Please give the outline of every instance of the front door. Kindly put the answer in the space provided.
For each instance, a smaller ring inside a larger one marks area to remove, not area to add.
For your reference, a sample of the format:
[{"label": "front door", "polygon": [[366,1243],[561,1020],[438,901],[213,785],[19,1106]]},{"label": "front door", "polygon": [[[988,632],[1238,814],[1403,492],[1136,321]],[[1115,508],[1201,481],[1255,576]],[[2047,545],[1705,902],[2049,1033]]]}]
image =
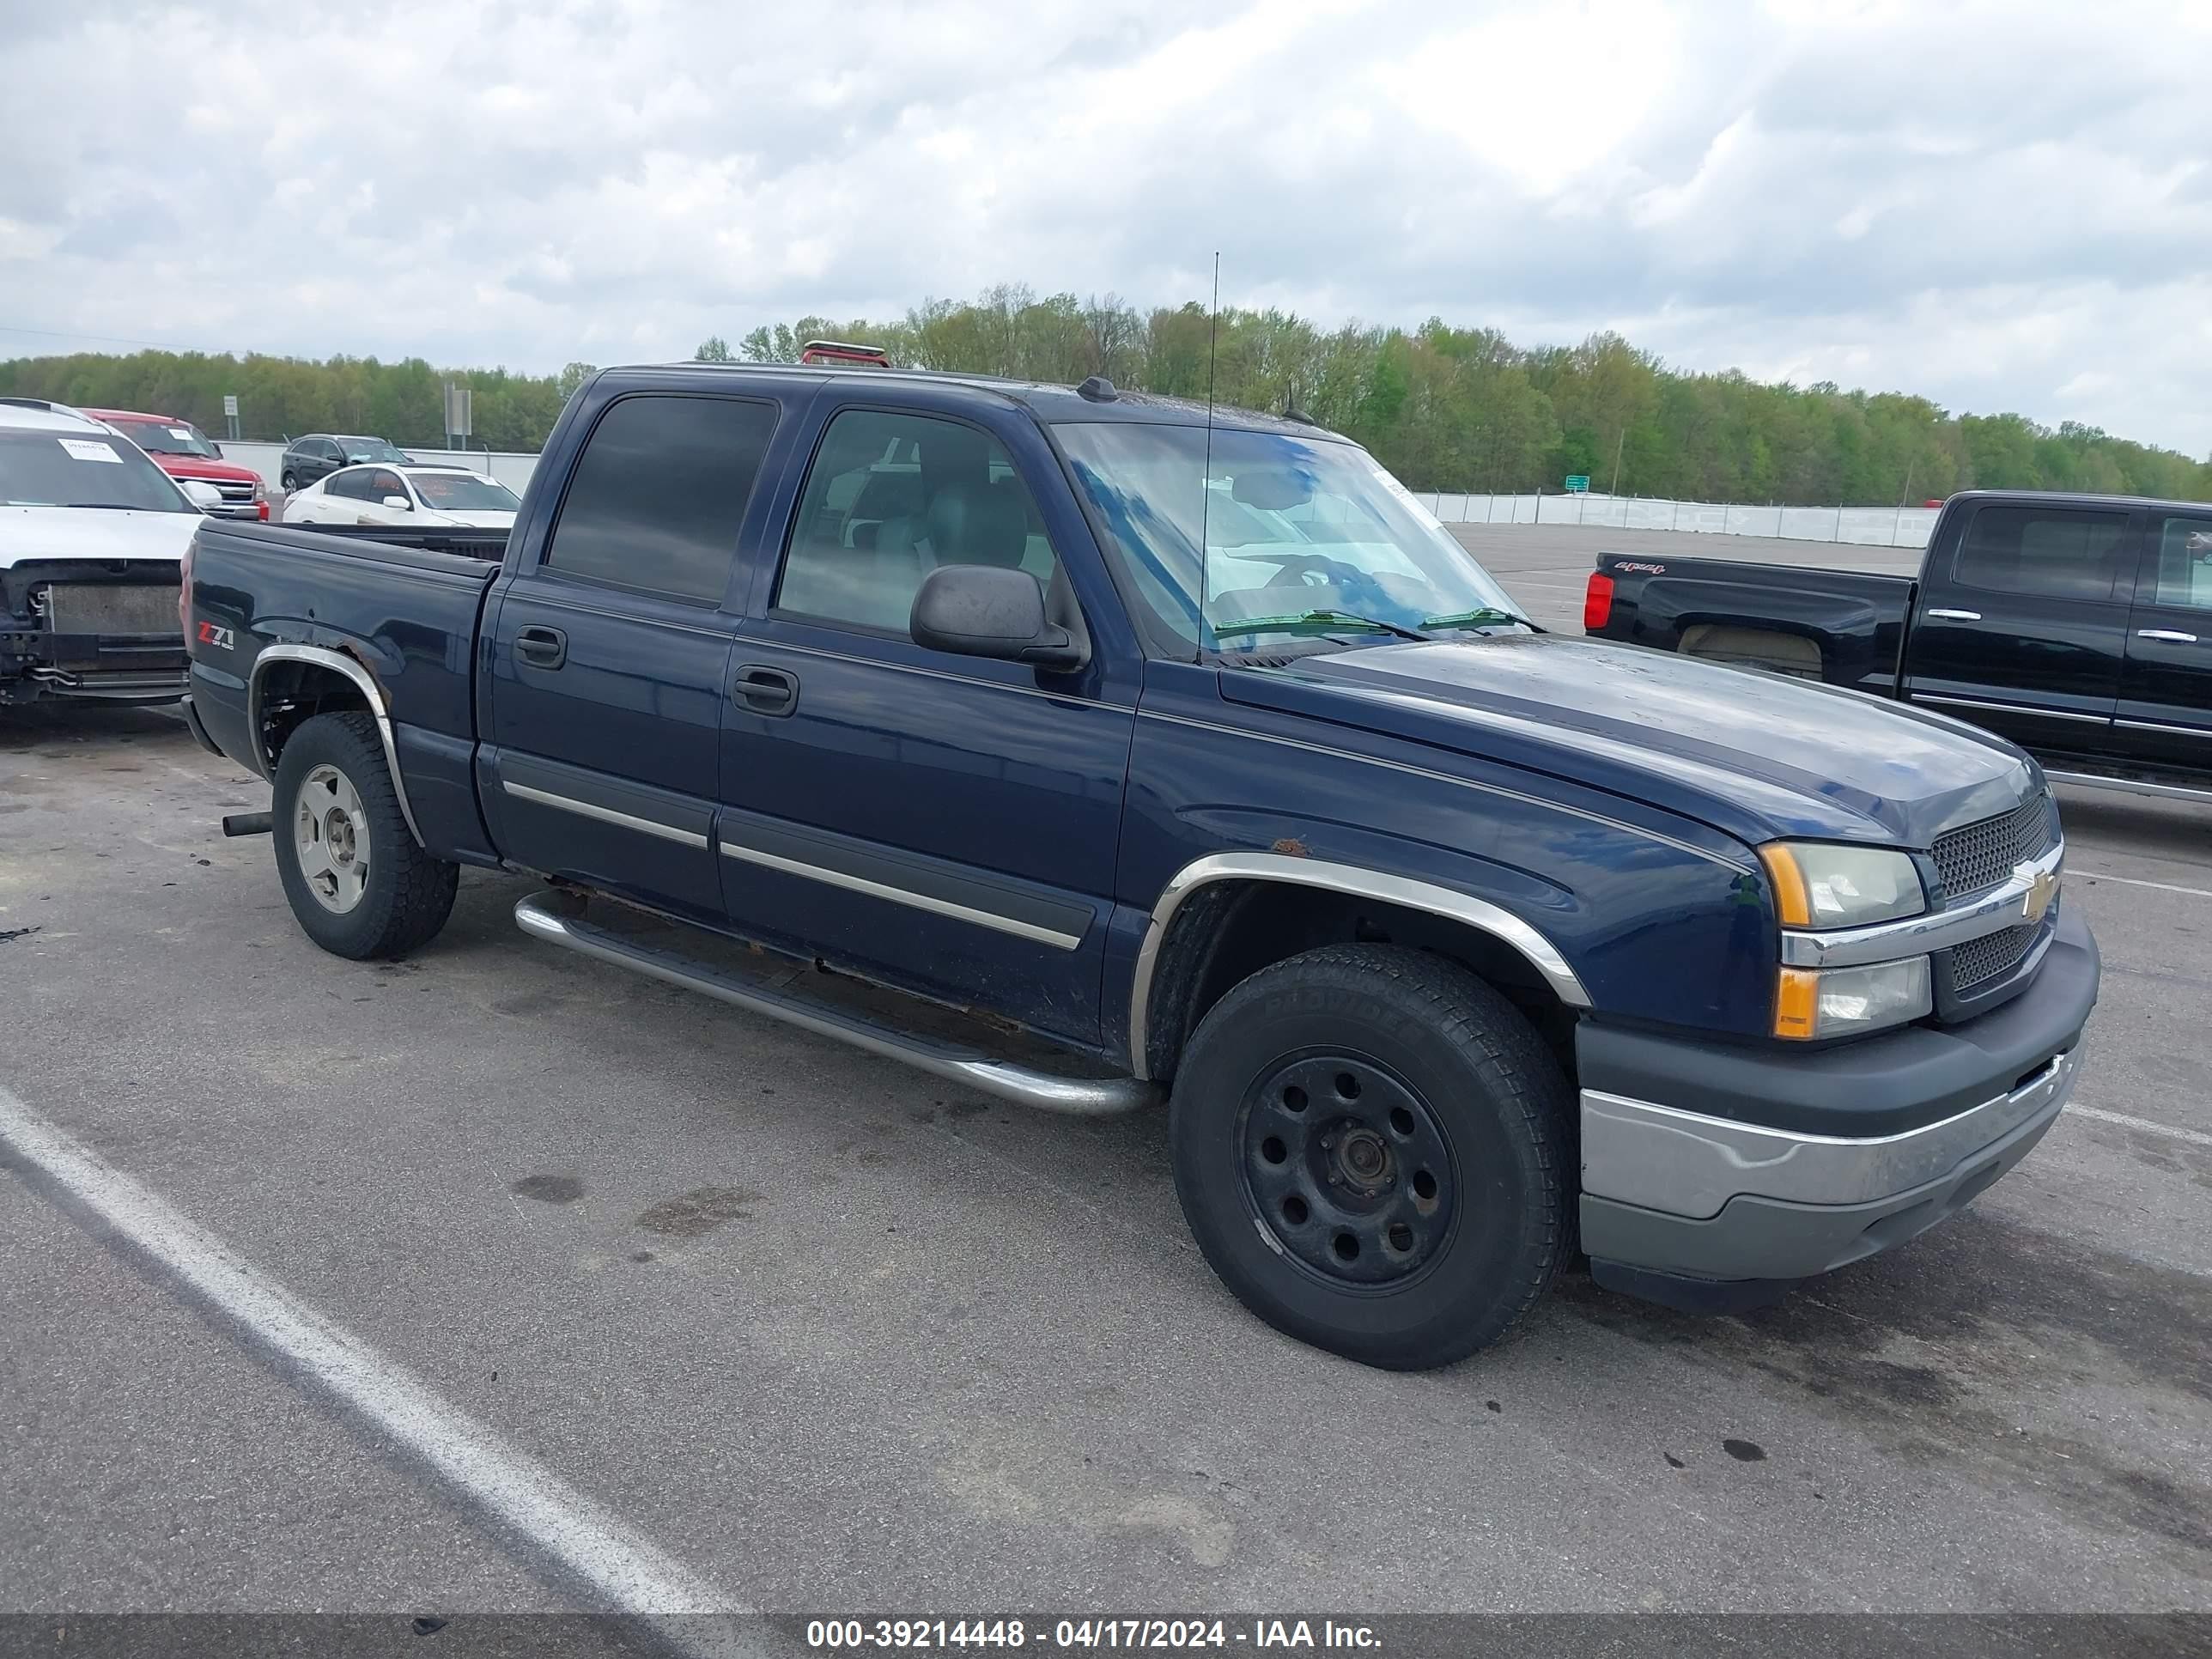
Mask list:
[{"label": "front door", "polygon": [[2212,508],[2191,512],[2148,514],[2129,629],[2117,714],[2118,748],[2127,757],[2148,767],[2212,774]]},{"label": "front door", "polygon": [[772,401],[636,392],[611,401],[599,416],[584,445],[538,564],[518,571],[495,598],[497,616],[489,623],[489,740],[481,752],[480,787],[498,847],[516,863],[549,875],[568,877],[703,921],[720,921],[720,877],[711,840],[722,703],[735,620],[722,605],[732,585],[747,506],[778,416]]},{"label": "front door", "polygon": [[2125,554],[2130,544],[2127,512],[1994,503],[1977,507],[1951,547],[1933,549],[1908,642],[1906,669],[1910,698],[1945,709],[2035,750],[2102,751],[2109,744],[2127,617]]},{"label": "front door", "polygon": [[726,902],[738,930],[789,943],[874,977],[990,1011],[1079,1043],[1098,1040],[1100,984],[1139,665],[1112,662],[1103,647],[1073,674],[922,649],[908,635],[908,616],[925,574],[941,564],[985,562],[1028,570],[1044,587],[1054,620],[1082,631],[1081,587],[1103,594],[1105,576],[1094,541],[1066,495],[1030,486],[1057,465],[1034,426],[1015,417],[989,429],[951,411],[848,406],[831,408],[797,500],[783,562],[750,607],[732,662],[719,827]]}]

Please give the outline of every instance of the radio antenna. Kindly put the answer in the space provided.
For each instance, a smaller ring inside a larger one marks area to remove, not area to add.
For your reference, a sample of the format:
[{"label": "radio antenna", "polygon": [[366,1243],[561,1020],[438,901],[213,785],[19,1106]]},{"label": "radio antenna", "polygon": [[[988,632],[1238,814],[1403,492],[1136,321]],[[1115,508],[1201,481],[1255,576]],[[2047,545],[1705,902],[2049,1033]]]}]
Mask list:
[{"label": "radio antenna", "polygon": [[1220,254],[1217,249],[1213,256],[1212,289],[1209,316],[1209,341],[1205,450],[1201,477],[1201,526],[1200,529],[1201,589],[1199,622],[1202,635],[1206,623],[1205,608],[1210,601],[1210,556],[1207,531],[1210,511],[1210,472],[1218,338]]}]

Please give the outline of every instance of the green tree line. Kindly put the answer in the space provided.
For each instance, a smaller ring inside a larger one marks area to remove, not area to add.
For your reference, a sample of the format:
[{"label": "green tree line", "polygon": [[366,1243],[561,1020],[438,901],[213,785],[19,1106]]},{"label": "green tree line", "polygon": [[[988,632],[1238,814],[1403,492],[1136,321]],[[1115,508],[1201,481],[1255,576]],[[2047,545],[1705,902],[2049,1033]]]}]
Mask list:
[{"label": "green tree line", "polygon": [[[810,337],[880,344],[898,365],[1068,383],[1097,374],[1128,387],[1229,404],[1301,414],[1361,441],[1412,489],[1481,491],[1557,490],[1568,474],[1588,475],[1597,490],[1712,501],[1874,505],[1940,497],[1964,487],[2028,488],[2212,500],[2212,464],[2069,422],[2053,428],[2017,414],[1956,415],[1912,394],[1754,382],[1739,372],[1682,373],[1609,332],[1570,345],[1516,346],[1495,330],[1431,321],[1413,330],[1346,323],[1332,330],[1284,310],[1223,310],[1216,325],[1200,303],[1155,307],[1004,285],[965,302],[931,301],[892,320],[804,318],[702,343],[696,356],[705,361],[791,362]],[[340,357],[324,362],[146,351],[129,356],[86,355],[0,362],[0,392],[179,414],[219,433],[222,393],[237,392],[249,436],[334,429],[376,433],[403,444],[434,445],[441,436],[441,386],[448,379],[473,387],[476,442],[498,449],[535,450],[589,364],[544,377]]]}]

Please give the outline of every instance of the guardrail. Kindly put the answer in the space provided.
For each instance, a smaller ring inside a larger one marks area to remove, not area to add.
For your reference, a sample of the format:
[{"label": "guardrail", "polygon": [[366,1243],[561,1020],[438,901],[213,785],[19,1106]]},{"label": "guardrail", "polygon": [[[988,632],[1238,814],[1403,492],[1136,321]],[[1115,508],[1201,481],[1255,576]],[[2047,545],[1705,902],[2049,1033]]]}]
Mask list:
[{"label": "guardrail", "polygon": [[1418,492],[1418,498],[1445,523],[1553,524],[1749,536],[1883,546],[1924,548],[1940,509],[1923,507],[1878,507],[1750,506],[1576,494],[1533,495]]}]

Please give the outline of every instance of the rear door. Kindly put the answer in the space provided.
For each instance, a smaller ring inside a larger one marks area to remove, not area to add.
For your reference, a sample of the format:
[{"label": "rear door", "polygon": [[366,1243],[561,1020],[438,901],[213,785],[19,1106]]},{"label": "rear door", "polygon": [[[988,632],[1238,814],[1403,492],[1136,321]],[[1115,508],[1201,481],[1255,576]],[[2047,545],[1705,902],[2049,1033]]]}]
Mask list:
[{"label": "rear door", "polygon": [[2212,507],[2192,511],[2147,513],[2116,717],[2119,752],[2152,767],[2212,773]]},{"label": "rear door", "polygon": [[1972,505],[1961,525],[1935,547],[1924,569],[1918,610],[1908,636],[1906,671],[1910,700],[1945,708],[2033,749],[2102,752],[2109,747],[2127,627],[2127,582],[2131,560],[2130,514],[2125,510],[1991,501]]},{"label": "rear door", "polygon": [[498,847],[514,861],[547,874],[566,876],[704,921],[720,919],[720,877],[711,841],[722,703],[735,618],[726,608],[747,511],[779,414],[773,399],[636,391],[611,400],[588,433],[537,562],[509,576],[487,634],[490,742],[483,751],[481,786]]}]

